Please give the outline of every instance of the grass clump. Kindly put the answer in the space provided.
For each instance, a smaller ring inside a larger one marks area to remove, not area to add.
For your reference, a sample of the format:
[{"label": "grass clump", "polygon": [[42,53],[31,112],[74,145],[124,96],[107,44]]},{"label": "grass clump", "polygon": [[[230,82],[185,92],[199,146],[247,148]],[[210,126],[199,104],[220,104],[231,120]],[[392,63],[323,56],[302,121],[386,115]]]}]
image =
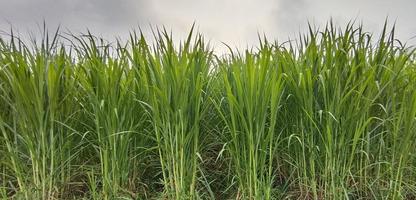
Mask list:
[{"label": "grass clump", "polygon": [[192,30],[187,39],[177,50],[174,46],[172,40],[166,31],[157,35],[157,46],[153,49],[148,48],[146,43],[142,40],[143,56],[141,76],[144,80],[148,89],[149,97],[147,104],[151,114],[151,118],[154,128],[154,135],[157,145],[166,197],[170,199],[194,199],[198,197],[197,185],[198,167],[200,151],[200,124],[207,100],[207,88],[209,84],[209,78],[208,74],[212,55],[212,53],[206,48],[201,35],[193,38]]},{"label": "grass clump", "polygon": [[2,160],[5,164],[7,173],[5,182],[8,186],[5,192],[14,194],[19,198],[47,199],[56,197],[62,191],[59,187],[71,177],[69,166],[77,152],[77,141],[73,134],[67,127],[73,123],[72,116],[79,107],[72,98],[75,94],[76,82],[74,78],[75,72],[69,55],[65,49],[60,47],[55,36],[50,42],[47,34],[44,41],[33,50],[12,36],[10,43],[0,39],[0,65],[1,95],[2,109],[0,119],[0,128],[2,135],[1,145],[3,149]]},{"label": "grass clump", "polygon": [[80,91],[79,97],[85,117],[85,136],[88,140],[91,148],[98,156],[100,164],[97,175],[91,170],[92,176],[97,176],[95,179],[101,184],[101,188],[102,194],[96,197],[100,199],[112,199],[128,191],[134,190],[131,183],[135,181],[135,174],[143,172],[137,171],[141,160],[137,157],[137,153],[143,156],[144,149],[149,140],[145,133],[147,116],[140,102],[142,95],[141,89],[143,87],[137,79],[135,72],[131,68],[125,48],[119,46],[115,49],[111,49],[111,47],[102,40],[95,38],[90,34],[80,38],[76,38],[79,43],[78,63]]},{"label": "grass clump", "polygon": [[272,199],[272,187],[275,176],[273,166],[276,151],[281,131],[276,127],[280,106],[280,100],[283,95],[282,73],[276,63],[272,58],[273,46],[264,43],[258,53],[253,53],[248,51],[243,55],[233,55],[229,58],[224,59],[219,62],[221,72],[219,74],[222,78],[223,92],[223,97],[219,98],[215,104],[226,125],[225,134],[225,142],[227,151],[230,155],[232,168],[237,180],[238,188],[237,199]]}]

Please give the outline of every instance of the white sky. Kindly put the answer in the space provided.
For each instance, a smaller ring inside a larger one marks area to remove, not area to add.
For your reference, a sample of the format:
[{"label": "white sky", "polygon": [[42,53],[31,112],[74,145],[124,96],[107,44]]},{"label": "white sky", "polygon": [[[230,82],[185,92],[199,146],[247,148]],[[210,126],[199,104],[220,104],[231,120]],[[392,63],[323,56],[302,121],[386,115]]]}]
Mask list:
[{"label": "white sky", "polygon": [[416,32],[416,10],[416,0],[175,0],[61,0],[0,0],[0,30],[9,31],[11,25],[23,35],[30,31],[37,32],[44,19],[50,29],[54,29],[60,24],[63,30],[67,29],[74,33],[78,33],[89,29],[93,33],[104,37],[110,40],[116,36],[125,37],[132,30],[140,26],[145,33],[151,36],[150,25],[157,26],[164,26],[179,38],[183,38],[189,30],[194,21],[199,31],[217,48],[222,48],[221,41],[238,48],[255,45],[258,41],[257,37],[258,33],[265,34],[271,39],[277,39],[283,41],[305,31],[308,21],[321,27],[332,17],[336,24],[343,26],[350,20],[355,20],[363,23],[367,30],[377,33],[381,29],[386,18],[392,23],[396,22],[396,34],[401,40],[410,44],[416,44]]}]

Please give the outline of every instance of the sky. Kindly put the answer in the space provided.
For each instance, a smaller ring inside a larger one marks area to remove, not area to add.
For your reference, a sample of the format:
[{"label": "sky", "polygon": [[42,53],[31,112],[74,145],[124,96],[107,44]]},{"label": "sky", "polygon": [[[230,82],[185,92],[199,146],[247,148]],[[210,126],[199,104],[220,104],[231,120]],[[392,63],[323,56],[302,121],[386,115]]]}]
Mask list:
[{"label": "sky", "polygon": [[396,34],[399,39],[412,45],[416,44],[416,11],[416,0],[146,0],[23,0],[0,0],[0,30],[9,31],[11,26],[22,35],[29,33],[39,33],[39,29],[45,21],[49,29],[55,30],[60,25],[62,32],[82,33],[88,29],[94,34],[111,40],[117,37],[126,38],[130,31],[140,28],[146,35],[151,36],[151,28],[164,26],[168,30],[172,31],[175,39],[179,40],[185,37],[194,22],[197,29],[212,45],[220,49],[224,47],[223,42],[233,47],[241,48],[250,47],[257,43],[259,34],[265,35],[271,40],[285,41],[294,38],[300,33],[305,33],[308,22],[318,27],[322,27],[332,18],[333,22],[342,27],[352,20],[363,24],[366,30],[378,34],[387,18],[391,24],[396,23]]}]

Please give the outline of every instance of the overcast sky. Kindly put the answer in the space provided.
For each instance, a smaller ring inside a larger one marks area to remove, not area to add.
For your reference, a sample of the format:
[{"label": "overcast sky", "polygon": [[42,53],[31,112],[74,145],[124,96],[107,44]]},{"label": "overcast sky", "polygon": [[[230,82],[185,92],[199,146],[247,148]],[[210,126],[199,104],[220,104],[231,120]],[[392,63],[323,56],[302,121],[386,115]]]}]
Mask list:
[{"label": "overcast sky", "polygon": [[75,33],[84,31],[88,28],[95,34],[102,36],[108,39],[112,39],[116,36],[124,37],[132,30],[140,26],[144,31],[150,34],[150,25],[157,26],[164,26],[179,38],[183,37],[189,30],[194,21],[199,31],[216,46],[224,42],[232,46],[241,47],[251,46],[257,42],[257,33],[266,34],[269,38],[284,41],[298,33],[304,31],[308,21],[318,26],[322,26],[332,17],[336,24],[343,26],[350,20],[355,20],[363,23],[367,30],[377,33],[382,27],[387,16],[392,24],[396,22],[397,37],[411,44],[416,44],[416,38],[410,39],[416,36],[416,0],[175,0],[76,0],[0,0],[0,30],[9,30],[11,25],[23,35],[29,31],[36,32],[38,25],[45,21],[50,29],[55,29],[58,25]]}]

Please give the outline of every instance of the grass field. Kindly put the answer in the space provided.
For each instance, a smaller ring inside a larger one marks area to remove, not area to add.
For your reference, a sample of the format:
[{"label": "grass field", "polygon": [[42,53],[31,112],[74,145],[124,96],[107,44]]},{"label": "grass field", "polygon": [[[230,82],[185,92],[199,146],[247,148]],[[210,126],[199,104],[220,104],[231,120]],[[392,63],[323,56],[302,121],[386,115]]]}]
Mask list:
[{"label": "grass field", "polygon": [[168,31],[155,31],[154,42],[147,41],[142,33],[131,32],[129,40],[111,43],[89,34],[77,36],[57,33],[50,35],[45,28],[43,37],[35,43],[23,42],[15,35],[1,35],[0,41],[0,198],[9,199],[259,199],[416,199],[416,55],[413,47],[407,47],[394,37],[394,27],[390,29],[385,26],[380,36],[366,32],[363,27],[350,24],[342,28],[330,23],[320,30],[312,29],[292,41],[281,43],[260,38],[258,48],[234,50],[225,55],[215,55],[202,36],[192,28],[187,39],[177,45]]}]

